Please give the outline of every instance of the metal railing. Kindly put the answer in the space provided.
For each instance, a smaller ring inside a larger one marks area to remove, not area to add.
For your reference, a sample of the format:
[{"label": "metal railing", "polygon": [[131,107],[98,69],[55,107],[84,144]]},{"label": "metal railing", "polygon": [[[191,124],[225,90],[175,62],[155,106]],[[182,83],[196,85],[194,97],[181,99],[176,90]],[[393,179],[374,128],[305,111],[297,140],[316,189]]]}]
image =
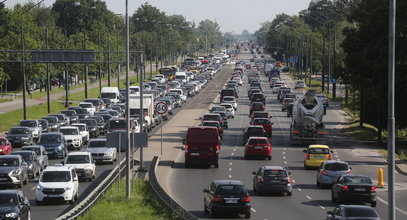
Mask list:
[{"label": "metal railing", "polygon": [[158,198],[161,204],[165,206],[168,210],[169,211],[176,215],[181,219],[186,220],[197,220],[198,218],[188,211],[186,210],[170,197],[164,190],[160,185],[156,177],[156,169],[159,162],[159,158],[158,156],[154,156],[148,171],[149,181],[151,187]]}]

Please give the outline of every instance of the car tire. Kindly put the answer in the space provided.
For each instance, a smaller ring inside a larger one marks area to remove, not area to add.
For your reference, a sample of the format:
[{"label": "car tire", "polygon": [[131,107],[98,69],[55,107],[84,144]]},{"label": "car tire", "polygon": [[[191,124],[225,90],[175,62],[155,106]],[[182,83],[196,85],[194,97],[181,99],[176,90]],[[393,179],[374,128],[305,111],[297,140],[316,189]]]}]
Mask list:
[{"label": "car tire", "polygon": [[250,219],[251,215],[251,212],[250,211],[246,213],[245,214],[244,218],[246,219]]},{"label": "car tire", "polygon": [[185,168],[190,168],[190,163],[185,162],[185,166],[184,164]]},{"label": "car tire", "polygon": [[214,166],[216,167],[214,168],[219,168],[219,163],[217,161]]},{"label": "car tire", "polygon": [[43,201],[36,200],[36,206],[42,206],[43,205]]},{"label": "car tire", "polygon": [[317,187],[320,187],[320,183],[318,179],[317,178],[316,183]]},{"label": "car tire", "polygon": [[27,185],[28,183],[28,174],[27,174],[23,182],[24,185]]},{"label": "car tire", "polygon": [[331,191],[331,200],[332,202],[336,202],[336,199],[334,198],[334,194],[332,189]]},{"label": "car tire", "polygon": [[342,198],[342,197],[338,191],[337,200],[337,202],[340,204],[344,204],[344,202]]},{"label": "car tire", "polygon": [[75,194],[69,202],[70,204],[74,204],[76,200],[77,196],[77,194]]},{"label": "car tire", "polygon": [[272,156],[268,156],[268,160],[271,160],[272,158]]},{"label": "car tire", "polygon": [[292,191],[288,191],[286,192],[287,196],[292,196]]},{"label": "car tire", "polygon": [[20,190],[23,186],[23,180],[21,179],[20,178],[20,182],[17,186],[17,188],[20,188]]},{"label": "car tire", "polygon": [[305,164],[304,165],[304,169],[307,170],[310,168]]},{"label": "car tire", "polygon": [[212,207],[209,212],[209,217],[213,218],[216,217],[216,214],[214,210],[213,209]]},{"label": "car tire", "polygon": [[31,220],[31,212],[32,211],[28,210],[27,215],[27,220]]},{"label": "car tire", "polygon": [[372,207],[376,207],[376,203],[378,203],[376,201],[372,201],[370,202],[371,206]]}]

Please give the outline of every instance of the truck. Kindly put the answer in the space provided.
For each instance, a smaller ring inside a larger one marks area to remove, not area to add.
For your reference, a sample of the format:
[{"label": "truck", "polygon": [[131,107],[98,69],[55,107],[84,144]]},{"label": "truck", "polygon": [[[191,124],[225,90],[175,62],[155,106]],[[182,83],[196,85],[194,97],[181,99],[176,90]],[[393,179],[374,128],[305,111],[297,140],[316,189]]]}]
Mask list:
[{"label": "truck", "polygon": [[[143,112],[144,118],[143,129],[148,132],[152,130],[155,126],[154,112],[155,110],[154,102],[154,98],[153,94],[143,94]],[[140,113],[140,95],[135,95],[131,94],[129,97],[129,101],[130,115],[133,118],[139,118],[141,114]]]},{"label": "truck", "polygon": [[292,143],[301,142],[305,142],[309,141],[312,142],[319,141],[323,140],[325,135],[328,133],[324,130],[323,117],[326,113],[325,109],[322,102],[316,97],[316,92],[313,90],[309,90],[301,97],[296,100],[293,105],[292,112],[292,119],[290,127],[290,139]]}]

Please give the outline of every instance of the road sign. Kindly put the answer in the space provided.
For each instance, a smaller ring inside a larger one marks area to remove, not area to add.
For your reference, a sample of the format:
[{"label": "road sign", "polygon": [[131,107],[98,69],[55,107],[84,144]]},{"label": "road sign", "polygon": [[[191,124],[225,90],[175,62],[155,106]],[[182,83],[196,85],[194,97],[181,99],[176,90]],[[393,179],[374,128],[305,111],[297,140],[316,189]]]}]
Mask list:
[{"label": "road sign", "polygon": [[164,102],[158,102],[155,106],[155,111],[159,114],[163,114],[167,113],[168,109],[168,107],[166,103]]},{"label": "road sign", "polygon": [[337,82],[336,78],[333,78],[332,81],[332,83],[336,83]]}]

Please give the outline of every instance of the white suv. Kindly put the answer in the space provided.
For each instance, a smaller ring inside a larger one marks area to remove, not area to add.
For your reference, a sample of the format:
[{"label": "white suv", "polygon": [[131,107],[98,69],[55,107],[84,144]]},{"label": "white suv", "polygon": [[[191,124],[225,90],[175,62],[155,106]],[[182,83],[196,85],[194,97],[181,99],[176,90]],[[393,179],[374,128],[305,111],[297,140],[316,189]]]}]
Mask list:
[{"label": "white suv", "polygon": [[70,152],[65,159],[64,164],[65,166],[69,166],[75,168],[77,174],[80,179],[88,180],[91,181],[95,179],[96,167],[95,163],[90,152]]},{"label": "white suv", "polygon": [[82,138],[82,143],[85,144],[89,141],[89,131],[86,124],[84,123],[75,123],[70,126],[73,126],[78,127],[78,128],[80,132],[80,134]]},{"label": "white suv", "polygon": [[65,138],[67,142],[67,146],[69,150],[80,150],[82,147],[83,146],[82,137],[80,133],[79,128],[75,126],[64,126],[59,129],[60,132],[63,133]]},{"label": "white suv", "polygon": [[76,173],[75,168],[67,166],[62,166],[62,164],[57,164],[54,166],[48,166],[42,173],[39,179],[38,184],[36,188],[36,199],[37,205],[41,205],[44,201],[54,199],[62,199],[65,201],[69,201],[72,205],[79,196],[79,186],[78,177]]}]

